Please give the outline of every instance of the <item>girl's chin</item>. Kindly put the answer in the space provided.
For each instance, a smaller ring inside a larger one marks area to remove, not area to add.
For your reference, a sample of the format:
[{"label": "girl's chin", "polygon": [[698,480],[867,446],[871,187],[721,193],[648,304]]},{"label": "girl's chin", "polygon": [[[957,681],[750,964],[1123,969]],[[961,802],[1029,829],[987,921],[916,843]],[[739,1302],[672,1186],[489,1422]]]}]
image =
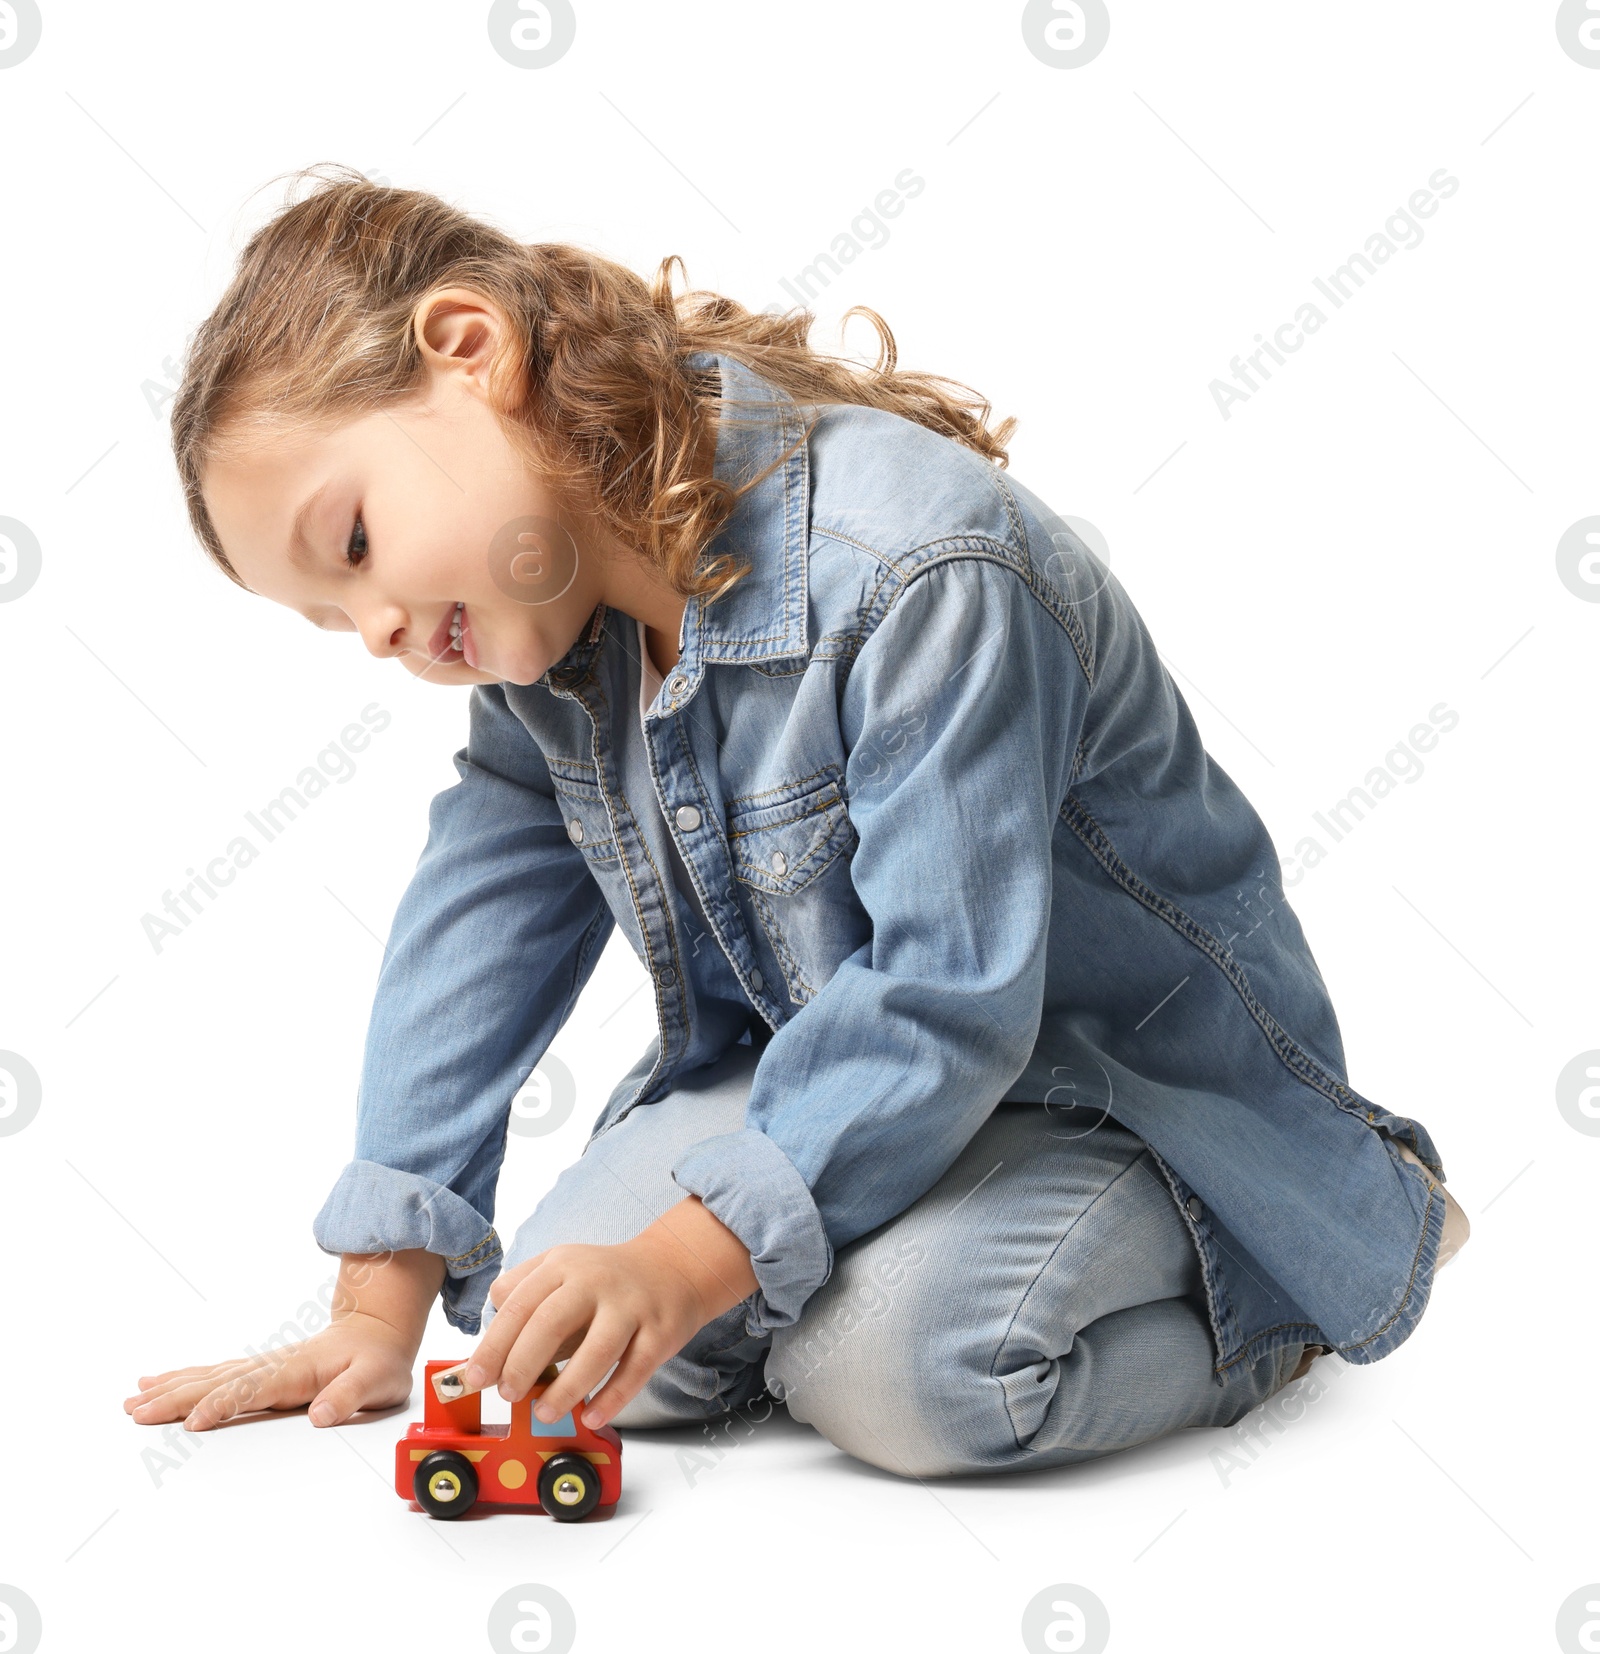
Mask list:
[{"label": "girl's chin", "polygon": [[[531,686],[537,682],[547,668],[543,661],[534,661],[526,657],[518,658],[514,657],[492,669],[492,675],[496,680],[521,687]],[[488,675],[491,669],[486,664],[479,669]]]}]

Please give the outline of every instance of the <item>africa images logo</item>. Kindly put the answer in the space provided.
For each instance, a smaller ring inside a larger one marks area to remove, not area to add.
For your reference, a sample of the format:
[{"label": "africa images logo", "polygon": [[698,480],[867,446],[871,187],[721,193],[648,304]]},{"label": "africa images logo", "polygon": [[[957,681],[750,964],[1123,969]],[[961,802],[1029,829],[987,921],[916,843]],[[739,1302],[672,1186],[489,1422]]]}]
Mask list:
[{"label": "africa images logo", "polygon": [[[1419,220],[1433,217],[1441,202],[1456,194],[1460,182],[1441,166],[1428,177],[1428,187],[1413,191],[1404,207],[1397,206],[1379,229],[1367,237],[1363,247],[1326,275],[1311,278],[1316,294],[1334,310],[1340,309],[1401,251],[1415,251],[1425,237]],[[1328,322],[1328,315],[1313,296],[1301,303],[1290,319],[1281,323],[1268,338],[1258,332],[1255,336],[1257,350],[1231,358],[1232,383],[1215,377],[1208,387],[1222,419],[1229,420],[1234,404],[1248,401],[1274,375],[1265,358],[1281,366]]]}]

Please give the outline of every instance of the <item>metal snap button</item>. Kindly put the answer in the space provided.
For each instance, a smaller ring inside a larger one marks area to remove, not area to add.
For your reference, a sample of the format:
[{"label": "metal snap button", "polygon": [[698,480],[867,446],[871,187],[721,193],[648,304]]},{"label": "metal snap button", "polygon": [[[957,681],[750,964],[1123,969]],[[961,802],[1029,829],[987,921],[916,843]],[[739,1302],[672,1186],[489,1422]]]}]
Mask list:
[{"label": "metal snap button", "polygon": [[676,674],[668,681],[668,689],[674,696],[682,694],[688,686],[688,679],[682,674]]},{"label": "metal snap button", "polygon": [[770,865],[773,873],[781,877],[786,873],[788,864],[785,854],[781,851],[774,851],[770,858]]},{"label": "metal snap button", "polygon": [[661,967],[659,974],[659,980],[664,987],[671,987],[675,980],[675,971],[672,965],[668,964]]},{"label": "metal snap button", "polygon": [[1201,1218],[1203,1211],[1203,1205],[1198,1196],[1191,1195],[1186,1202],[1186,1209],[1190,1218],[1197,1221]]},{"label": "metal snap button", "polygon": [[764,989],[764,979],[762,974],[758,968],[753,968],[751,972],[751,984],[755,991],[759,993]]},{"label": "metal snap button", "polygon": [[575,818],[568,823],[568,832],[570,840],[575,844],[581,844],[584,838],[584,829],[581,820]]},{"label": "metal snap button", "polygon": [[684,805],[677,808],[675,812],[675,819],[679,828],[687,832],[695,830],[701,823],[701,813],[698,808],[692,805]]}]

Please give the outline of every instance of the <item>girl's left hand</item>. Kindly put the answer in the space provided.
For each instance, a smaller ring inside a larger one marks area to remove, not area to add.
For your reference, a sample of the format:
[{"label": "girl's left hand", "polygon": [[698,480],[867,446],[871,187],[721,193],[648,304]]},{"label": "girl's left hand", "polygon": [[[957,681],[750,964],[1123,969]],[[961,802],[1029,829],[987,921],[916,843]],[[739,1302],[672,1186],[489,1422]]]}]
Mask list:
[{"label": "girl's left hand", "polygon": [[520,1400],[549,1364],[571,1351],[567,1364],[533,1409],[540,1421],[551,1422],[579,1404],[615,1362],[621,1365],[580,1417],[592,1429],[614,1416],[639,1392],[659,1365],[681,1349],[696,1331],[737,1302],[755,1283],[742,1247],[732,1259],[709,1258],[657,1223],[626,1242],[611,1245],[565,1244],[552,1247],[497,1277],[488,1294],[497,1311],[463,1375],[469,1388],[482,1389],[497,1384],[502,1397]]}]

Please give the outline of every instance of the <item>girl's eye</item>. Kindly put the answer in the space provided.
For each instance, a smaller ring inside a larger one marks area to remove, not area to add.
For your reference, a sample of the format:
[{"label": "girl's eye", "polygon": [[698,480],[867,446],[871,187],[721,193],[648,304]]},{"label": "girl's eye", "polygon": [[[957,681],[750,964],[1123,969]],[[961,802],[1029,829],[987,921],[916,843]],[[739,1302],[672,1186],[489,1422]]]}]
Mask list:
[{"label": "girl's eye", "polygon": [[359,514],[355,521],[347,548],[346,560],[347,566],[356,567],[365,557],[368,551],[366,531]]}]

